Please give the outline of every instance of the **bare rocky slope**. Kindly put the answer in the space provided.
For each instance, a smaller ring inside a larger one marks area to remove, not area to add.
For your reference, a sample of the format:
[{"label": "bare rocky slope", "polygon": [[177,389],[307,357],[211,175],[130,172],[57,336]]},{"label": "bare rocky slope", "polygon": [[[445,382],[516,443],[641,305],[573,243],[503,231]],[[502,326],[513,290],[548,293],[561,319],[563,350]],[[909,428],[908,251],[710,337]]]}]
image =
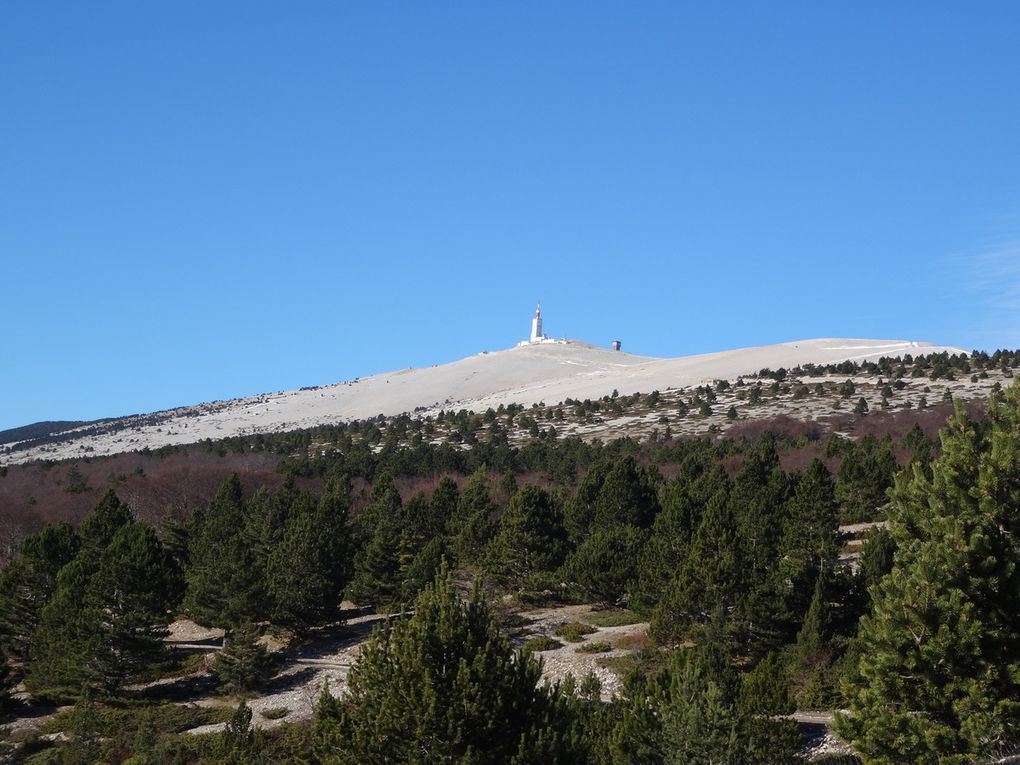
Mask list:
[{"label": "bare rocky slope", "polygon": [[350,420],[412,412],[428,415],[446,409],[480,411],[508,404],[556,403],[568,399],[594,399],[617,392],[621,395],[694,386],[720,379],[730,380],[766,369],[937,353],[962,353],[963,349],[913,341],[828,338],[808,340],[671,359],[646,357],[595,347],[579,341],[550,342],[481,353],[452,363],[424,368],[411,368],[323,386],[184,407],[153,413],[80,424],[70,423],[67,429],[52,430],[43,438],[9,442],[0,448],[0,465],[43,459],[61,459],[105,455],[234,436],[285,431]]}]

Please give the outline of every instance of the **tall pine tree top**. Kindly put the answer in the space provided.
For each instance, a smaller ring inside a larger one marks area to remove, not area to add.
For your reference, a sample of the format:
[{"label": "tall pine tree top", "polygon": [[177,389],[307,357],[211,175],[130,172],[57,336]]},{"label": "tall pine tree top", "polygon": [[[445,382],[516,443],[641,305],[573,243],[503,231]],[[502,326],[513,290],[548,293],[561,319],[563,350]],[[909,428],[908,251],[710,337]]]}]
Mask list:
[{"label": "tall pine tree top", "polygon": [[959,406],[941,435],[942,453],[928,476],[919,466],[899,474],[891,494],[890,531],[897,545],[892,571],[873,588],[874,612],[862,620],[860,634],[863,649],[856,682],[849,690],[852,712],[838,724],[869,763],[918,762],[967,762],[1020,739],[1020,618],[1016,607],[1020,594],[1020,550],[1016,533],[1020,508],[1020,387],[1012,386],[1003,405],[993,406],[983,420],[973,422]]}]

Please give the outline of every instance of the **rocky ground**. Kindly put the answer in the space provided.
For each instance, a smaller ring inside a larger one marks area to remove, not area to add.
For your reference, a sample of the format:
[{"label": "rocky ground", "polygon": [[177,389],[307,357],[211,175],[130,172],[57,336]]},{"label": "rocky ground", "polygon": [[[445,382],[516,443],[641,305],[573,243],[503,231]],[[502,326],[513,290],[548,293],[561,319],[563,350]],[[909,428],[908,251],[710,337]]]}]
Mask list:
[{"label": "rocky ground", "polygon": [[[266,728],[310,719],[323,688],[327,683],[332,694],[340,697],[346,689],[347,674],[373,629],[385,617],[366,611],[353,609],[344,625],[289,648],[281,647],[275,652],[281,668],[265,692],[248,700],[255,725]],[[632,653],[643,645],[648,626],[645,622],[628,625],[598,628],[577,643],[566,643],[560,648],[539,654],[543,661],[543,678],[551,682],[563,681],[569,674],[580,680],[591,672],[601,681],[603,698],[607,699],[619,692],[620,677],[600,663],[600,659]],[[588,606],[566,606],[519,613],[523,625],[515,631],[514,642],[519,645],[537,635],[554,636],[558,627],[583,620],[593,610]],[[179,651],[207,650],[210,657],[221,646],[222,632],[202,629],[189,621],[174,622],[168,642]],[[183,703],[197,703],[201,705],[231,704],[236,702],[210,693]],[[603,641],[613,646],[610,651],[590,654],[578,651],[582,645]],[[190,733],[199,734],[221,730],[223,723],[191,729]]]}]

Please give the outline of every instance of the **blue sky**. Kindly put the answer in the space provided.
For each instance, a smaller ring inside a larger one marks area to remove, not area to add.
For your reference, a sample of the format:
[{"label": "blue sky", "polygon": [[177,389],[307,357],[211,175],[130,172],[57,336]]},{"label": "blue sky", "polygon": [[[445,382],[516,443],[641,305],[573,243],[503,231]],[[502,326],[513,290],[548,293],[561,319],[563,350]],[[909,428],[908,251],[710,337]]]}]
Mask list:
[{"label": "blue sky", "polygon": [[89,419],[340,380],[384,370],[442,362],[523,339],[535,301],[542,300],[548,333],[604,344],[617,337],[634,353],[671,356],[819,336],[919,339],[983,348],[1020,347],[1020,4],[1014,2],[574,3],[10,3],[0,14],[0,255],[4,336],[0,365],[0,429],[43,419]]}]

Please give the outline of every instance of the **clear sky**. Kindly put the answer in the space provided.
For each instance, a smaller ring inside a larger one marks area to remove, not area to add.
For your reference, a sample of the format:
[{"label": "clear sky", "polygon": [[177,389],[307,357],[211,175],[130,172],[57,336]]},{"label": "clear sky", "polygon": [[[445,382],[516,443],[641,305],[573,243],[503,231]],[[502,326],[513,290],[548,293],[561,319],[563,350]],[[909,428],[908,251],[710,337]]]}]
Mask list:
[{"label": "clear sky", "polygon": [[541,299],[548,333],[605,345],[618,337],[631,352],[665,357],[819,336],[911,339],[990,349],[1020,346],[1020,8],[1018,2],[585,2],[7,3],[0,13],[0,288],[4,332],[0,364],[0,429],[45,419],[87,419],[329,382],[511,346],[526,336],[535,301]]}]

